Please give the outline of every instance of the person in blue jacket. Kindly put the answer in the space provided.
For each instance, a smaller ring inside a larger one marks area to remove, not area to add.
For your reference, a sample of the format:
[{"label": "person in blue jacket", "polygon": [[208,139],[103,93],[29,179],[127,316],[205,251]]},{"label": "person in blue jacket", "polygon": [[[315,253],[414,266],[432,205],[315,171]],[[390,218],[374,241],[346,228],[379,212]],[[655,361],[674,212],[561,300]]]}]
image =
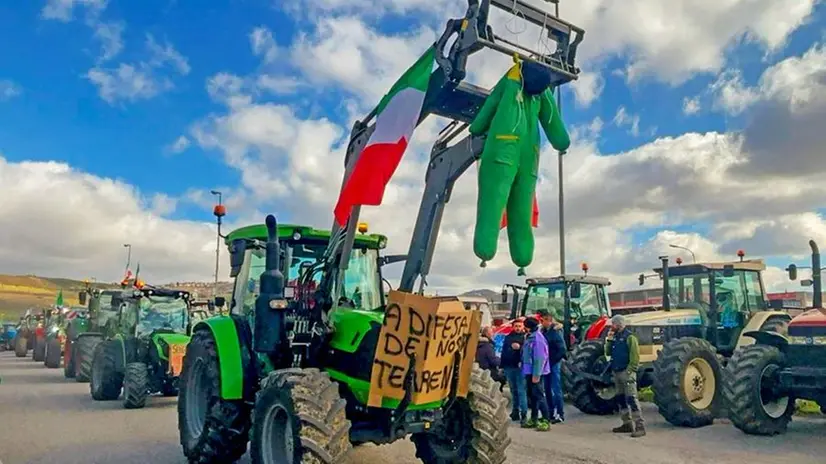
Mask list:
[{"label": "person in blue jacket", "polygon": [[[539,323],[535,318],[531,317],[525,321],[525,325],[529,332],[522,351],[522,372],[526,377],[527,389],[532,401],[530,405],[531,413],[531,418],[521,425],[525,428],[535,428],[539,431],[547,431],[550,427],[550,416],[544,392],[543,377],[551,371],[548,361],[548,347],[546,339],[539,331]],[[540,411],[542,417],[537,416]]]},{"label": "person in blue jacket", "polygon": [[548,402],[549,410],[552,416],[551,423],[556,424],[564,421],[564,399],[561,380],[561,366],[562,360],[567,356],[567,348],[563,334],[562,325],[557,323],[552,312],[547,309],[540,309],[538,312],[541,318],[542,332],[548,344],[550,372],[544,379],[544,388]]}]

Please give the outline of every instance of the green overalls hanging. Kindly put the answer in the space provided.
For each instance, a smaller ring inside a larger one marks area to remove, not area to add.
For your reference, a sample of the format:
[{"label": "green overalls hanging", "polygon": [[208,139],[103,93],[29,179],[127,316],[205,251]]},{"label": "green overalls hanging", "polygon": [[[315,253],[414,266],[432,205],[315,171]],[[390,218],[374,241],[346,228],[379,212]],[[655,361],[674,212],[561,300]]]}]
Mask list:
[{"label": "green overalls hanging", "polygon": [[529,95],[524,92],[521,62],[517,62],[499,81],[485,102],[469,128],[470,134],[479,135],[488,132],[479,167],[477,213],[474,238],[474,253],[483,261],[482,265],[495,256],[502,215],[507,207],[507,228],[510,252],[513,263],[519,267],[519,275],[524,275],[524,268],[532,262],[534,247],[534,239],[531,226],[532,204],[536,187],[540,146],[538,125],[541,125],[552,146],[559,151],[568,150],[570,139],[561,119],[551,91],[548,87],[535,95]]}]

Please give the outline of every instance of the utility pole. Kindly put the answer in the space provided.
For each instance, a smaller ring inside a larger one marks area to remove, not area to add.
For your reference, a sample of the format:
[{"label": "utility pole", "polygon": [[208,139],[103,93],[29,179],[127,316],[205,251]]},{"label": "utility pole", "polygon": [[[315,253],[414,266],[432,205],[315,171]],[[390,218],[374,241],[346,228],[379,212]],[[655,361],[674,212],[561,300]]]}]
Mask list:
[{"label": "utility pole", "polygon": [[[563,171],[564,164],[563,159],[565,152],[560,150],[558,153],[558,206],[559,228],[559,243],[560,265],[560,275],[566,274],[565,239],[564,203],[564,194]],[[561,86],[558,85],[556,90],[557,104],[560,119],[562,114]],[[555,13],[557,18],[559,18],[559,0],[552,0],[555,4]]]},{"label": "utility pole", "polygon": [[125,274],[128,273],[130,265],[131,259],[132,244],[123,244],[123,247],[127,248],[128,251],[126,265]]},{"label": "utility pole", "polygon": [[213,294],[213,298],[217,296],[218,290],[219,262],[222,218],[226,213],[226,209],[222,202],[222,192],[215,190],[211,190],[211,194],[215,195],[218,199],[218,203],[214,206],[213,213],[216,217],[217,221],[216,254],[215,259],[215,268]]}]

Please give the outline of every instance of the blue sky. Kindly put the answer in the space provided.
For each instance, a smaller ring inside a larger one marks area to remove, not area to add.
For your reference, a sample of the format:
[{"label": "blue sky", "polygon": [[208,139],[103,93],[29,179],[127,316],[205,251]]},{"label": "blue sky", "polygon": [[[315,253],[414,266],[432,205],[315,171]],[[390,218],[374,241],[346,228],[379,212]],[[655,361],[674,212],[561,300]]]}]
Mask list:
[{"label": "blue sky", "polygon": [[[381,9],[370,12],[363,1],[309,0],[298,14],[294,3],[265,0],[151,0],[140,2],[92,0],[39,0],[0,5],[0,75],[0,154],[8,163],[57,161],[102,180],[115,179],[138,192],[140,208],[148,209],[154,194],[163,194],[171,203],[156,215],[171,226],[188,221],[210,222],[207,190],[220,187],[236,198],[237,222],[244,222],[263,211],[279,211],[288,220],[305,220],[324,227],[332,209],[339,165],[326,177],[331,197],[308,196],[309,207],[291,204],[301,201],[288,193],[313,185],[313,176],[295,176],[295,185],[275,187],[276,182],[291,177],[303,158],[320,164],[339,163],[351,121],[366,112],[403,68],[394,54],[372,48],[394,39],[401,57],[421,54],[422,37],[439,32],[446,19],[463,11],[461,0],[441,0],[432,5],[418,0],[394,0]],[[722,89],[750,91],[750,102],[764,102],[761,76],[783,61],[800,57],[823,40],[826,12],[822,2],[805,0],[798,9],[778,12],[774,6],[744,22],[731,21],[748,2],[710,8],[708,21],[688,17],[703,8],[683,1],[685,16],[661,33],[623,31],[623,17],[563,2],[561,11],[583,21],[587,31],[580,67],[603,83],[589,102],[567,87],[563,93],[565,122],[579,136],[572,151],[572,168],[587,179],[588,156],[620,155],[617,167],[598,169],[601,174],[643,161],[641,155],[669,136],[682,144],[690,133],[708,139],[713,134],[735,134],[748,128],[757,106],[734,112]],[[662,204],[656,217],[638,217],[652,205],[636,205],[615,217],[589,217],[576,199],[578,187],[587,200],[586,186],[573,186],[573,228],[602,230],[630,254],[655,242],[663,230],[716,256],[733,247],[720,231],[727,213],[700,214],[706,197],[691,198],[691,208]],[[109,95],[90,76],[115,70],[128,64],[159,86],[154,92]],[[274,127],[238,127],[239,121],[267,123],[264,118],[240,119],[255,114],[273,118],[282,109],[293,118],[283,124],[298,134],[301,127],[326,129],[323,146],[310,135],[294,149],[267,132]],[[355,82],[347,74],[347,59],[369,60],[375,82]],[[247,99],[242,105],[209,93],[209,83],[220,73],[237,78],[238,87],[222,86],[223,95]],[[555,198],[546,196],[542,207],[549,229],[536,231],[554,244]],[[292,91],[271,91],[251,85],[263,77],[298,82]],[[664,164],[639,165],[653,174],[671,168],[693,172],[690,163],[678,169],[663,154]],[[420,128],[422,149],[408,157],[423,159],[432,129]],[[252,33],[258,28],[272,38],[256,51]],[[657,2],[634,0],[638,12],[660,10]],[[447,225],[447,232],[461,237],[472,223]],[[643,62],[643,76],[634,79],[624,71]],[[684,112],[685,99],[695,99],[700,106],[692,115]],[[772,263],[782,261],[788,255],[767,247]],[[801,205],[793,214],[806,214],[823,206]],[[633,258],[634,265],[650,268],[645,258]],[[555,192],[554,177],[548,177],[547,192]],[[728,72],[738,73],[740,81],[722,78]],[[408,238],[402,234],[394,238],[402,247]],[[413,164],[408,175],[422,180]],[[573,251],[587,258],[588,246]],[[629,271],[623,267],[608,271],[618,275]],[[758,213],[742,220],[761,221]],[[183,136],[181,150],[171,148]],[[403,203],[417,200],[415,192]],[[645,190],[629,198],[643,198]],[[596,180],[597,188],[610,183]]]}]

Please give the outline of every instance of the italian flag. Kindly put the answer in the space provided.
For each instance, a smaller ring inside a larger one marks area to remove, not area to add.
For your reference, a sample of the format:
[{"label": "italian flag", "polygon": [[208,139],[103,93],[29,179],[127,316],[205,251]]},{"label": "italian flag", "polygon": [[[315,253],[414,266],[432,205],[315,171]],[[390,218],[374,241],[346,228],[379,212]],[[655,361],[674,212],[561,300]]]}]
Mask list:
[{"label": "italian flag", "polygon": [[[533,199],[531,220],[531,224],[533,228],[537,228],[538,226],[539,212],[537,198],[535,193]],[[500,224],[500,229],[507,227],[507,215],[506,210],[503,214]],[[481,162],[479,159],[476,163],[478,169]]]},{"label": "italian flag", "polygon": [[431,47],[412,67],[407,70],[382,99],[377,109],[375,129],[361,153],[351,174],[343,187],[334,210],[335,221],[342,227],[346,224],[354,205],[380,205],[387,185],[402,159],[414,130],[417,126],[435,59],[435,48]]}]

